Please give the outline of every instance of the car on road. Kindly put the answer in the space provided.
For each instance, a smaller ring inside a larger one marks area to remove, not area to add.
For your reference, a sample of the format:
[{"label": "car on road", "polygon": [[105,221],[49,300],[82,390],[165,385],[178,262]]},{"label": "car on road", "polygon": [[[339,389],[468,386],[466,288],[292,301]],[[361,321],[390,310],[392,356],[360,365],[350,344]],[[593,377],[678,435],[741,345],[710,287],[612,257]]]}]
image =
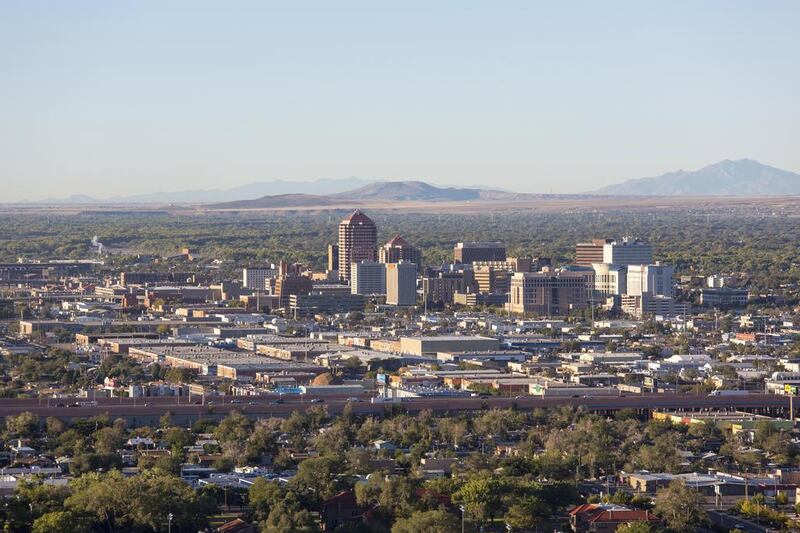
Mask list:
[{"label": "car on road", "polygon": [[310,400],[310,403],[323,403],[324,400],[319,398],[314,398]]}]

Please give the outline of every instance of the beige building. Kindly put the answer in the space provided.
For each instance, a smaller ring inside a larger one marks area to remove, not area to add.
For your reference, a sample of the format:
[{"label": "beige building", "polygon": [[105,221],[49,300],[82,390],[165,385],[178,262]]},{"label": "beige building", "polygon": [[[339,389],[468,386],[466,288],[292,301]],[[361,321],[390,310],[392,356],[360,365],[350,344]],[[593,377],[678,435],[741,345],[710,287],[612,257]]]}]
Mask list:
[{"label": "beige building", "polygon": [[434,355],[441,352],[494,351],[499,350],[499,340],[495,338],[478,336],[461,336],[454,335],[450,336],[414,337],[401,337],[400,342],[400,352],[415,355]]},{"label": "beige building", "polygon": [[416,282],[417,266],[413,263],[401,261],[396,263],[386,263],[385,267],[386,285],[386,303],[390,305],[405,306],[412,306],[416,304]]},{"label": "beige building", "polygon": [[377,243],[377,230],[374,222],[360,211],[356,210],[339,223],[338,246],[339,259],[338,264],[340,278],[347,281],[351,279],[351,264],[366,261],[375,261],[377,257],[376,249]]},{"label": "beige building", "polygon": [[579,243],[576,246],[575,264],[589,267],[596,263],[603,263],[603,251],[605,244],[613,242],[609,239],[593,239],[591,242]]},{"label": "beige building", "polygon": [[510,289],[510,279],[513,272],[509,263],[505,266],[474,265],[473,269],[475,282],[478,288],[478,292],[487,294],[492,293],[508,293]]},{"label": "beige building", "polygon": [[457,293],[464,293],[474,288],[474,273],[470,270],[462,271],[450,271],[438,272],[432,276],[423,276],[422,283],[423,299],[427,302],[450,304],[454,303],[454,295]]},{"label": "beige building", "polygon": [[568,315],[570,311],[588,308],[592,299],[592,291],[594,283],[594,270],[558,271],[531,273],[516,273],[512,276],[509,308],[511,312],[521,314],[530,312],[546,316]]}]

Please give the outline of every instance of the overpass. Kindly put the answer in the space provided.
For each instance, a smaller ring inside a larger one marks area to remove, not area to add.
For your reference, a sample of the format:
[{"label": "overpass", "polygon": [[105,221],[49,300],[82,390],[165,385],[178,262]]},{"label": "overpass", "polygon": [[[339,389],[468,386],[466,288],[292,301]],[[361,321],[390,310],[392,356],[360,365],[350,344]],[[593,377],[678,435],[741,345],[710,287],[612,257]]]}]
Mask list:
[{"label": "overpass", "polygon": [[441,414],[467,412],[498,408],[513,408],[526,411],[570,406],[583,408],[588,412],[610,417],[622,409],[631,410],[645,418],[654,410],[666,410],[684,412],[688,414],[719,410],[740,411],[771,416],[788,417],[790,400],[788,396],[759,394],[736,396],[711,396],[688,394],[649,394],[619,396],[577,398],[503,397],[473,397],[459,398],[443,397],[415,398],[397,403],[369,403],[369,396],[364,396],[357,402],[350,402],[347,397],[327,395],[285,396],[277,403],[277,395],[233,397],[215,397],[203,402],[200,398],[152,397],[148,398],[96,399],[96,405],[72,405],[77,399],[34,399],[20,398],[0,399],[0,419],[28,411],[43,418],[56,417],[66,422],[106,414],[113,419],[122,418],[132,427],[157,426],[162,415],[169,413],[175,422],[182,425],[188,425],[202,419],[218,420],[236,410],[253,419],[272,417],[287,417],[295,410],[306,410],[313,406],[323,406],[332,415],[340,414],[349,402],[354,413],[360,415],[379,415],[394,409],[413,414],[428,410]]}]

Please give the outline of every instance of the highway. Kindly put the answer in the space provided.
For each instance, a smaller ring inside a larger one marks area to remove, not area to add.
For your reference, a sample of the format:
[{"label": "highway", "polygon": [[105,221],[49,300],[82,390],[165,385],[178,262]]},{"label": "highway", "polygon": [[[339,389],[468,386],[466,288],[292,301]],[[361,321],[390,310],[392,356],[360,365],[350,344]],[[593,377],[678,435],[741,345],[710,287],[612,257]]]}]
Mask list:
[{"label": "highway", "polygon": [[[295,410],[305,410],[312,406],[323,406],[331,414],[339,414],[348,402],[348,396],[337,395],[303,396],[284,396],[279,401],[277,395],[242,397],[208,397],[205,402],[199,397],[177,399],[173,397],[125,398],[98,398],[95,405],[81,405],[86,399],[0,399],[0,418],[29,411],[42,417],[52,416],[67,420],[106,414],[113,418],[123,418],[135,426],[156,424],[162,415],[169,413],[177,420],[193,421],[202,418],[217,419],[237,410],[253,418],[270,417],[285,417]],[[580,406],[591,412],[610,414],[621,409],[631,409],[643,414],[654,409],[677,410],[696,412],[707,410],[742,410],[785,417],[789,407],[789,396],[756,394],[743,396],[711,396],[687,394],[649,394],[585,398],[559,397],[542,398],[538,397],[477,397],[455,398],[447,397],[415,398],[396,403],[370,403],[370,396],[365,395],[351,405],[355,414],[380,414],[394,407],[410,413],[428,410],[439,413],[515,407],[522,410],[545,409],[567,405]]]}]

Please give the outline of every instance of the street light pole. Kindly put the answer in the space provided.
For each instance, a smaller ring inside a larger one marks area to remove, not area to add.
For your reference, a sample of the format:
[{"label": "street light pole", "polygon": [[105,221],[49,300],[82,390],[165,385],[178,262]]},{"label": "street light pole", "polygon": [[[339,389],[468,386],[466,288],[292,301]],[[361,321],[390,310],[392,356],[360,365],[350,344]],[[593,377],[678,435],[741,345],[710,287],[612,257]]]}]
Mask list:
[{"label": "street light pole", "polygon": [[465,506],[459,506],[459,508],[461,512],[461,533],[464,533],[465,529]]},{"label": "street light pole", "polygon": [[168,513],[167,517],[168,519],[168,533],[171,533],[171,523],[173,519],[173,515],[172,513]]}]

